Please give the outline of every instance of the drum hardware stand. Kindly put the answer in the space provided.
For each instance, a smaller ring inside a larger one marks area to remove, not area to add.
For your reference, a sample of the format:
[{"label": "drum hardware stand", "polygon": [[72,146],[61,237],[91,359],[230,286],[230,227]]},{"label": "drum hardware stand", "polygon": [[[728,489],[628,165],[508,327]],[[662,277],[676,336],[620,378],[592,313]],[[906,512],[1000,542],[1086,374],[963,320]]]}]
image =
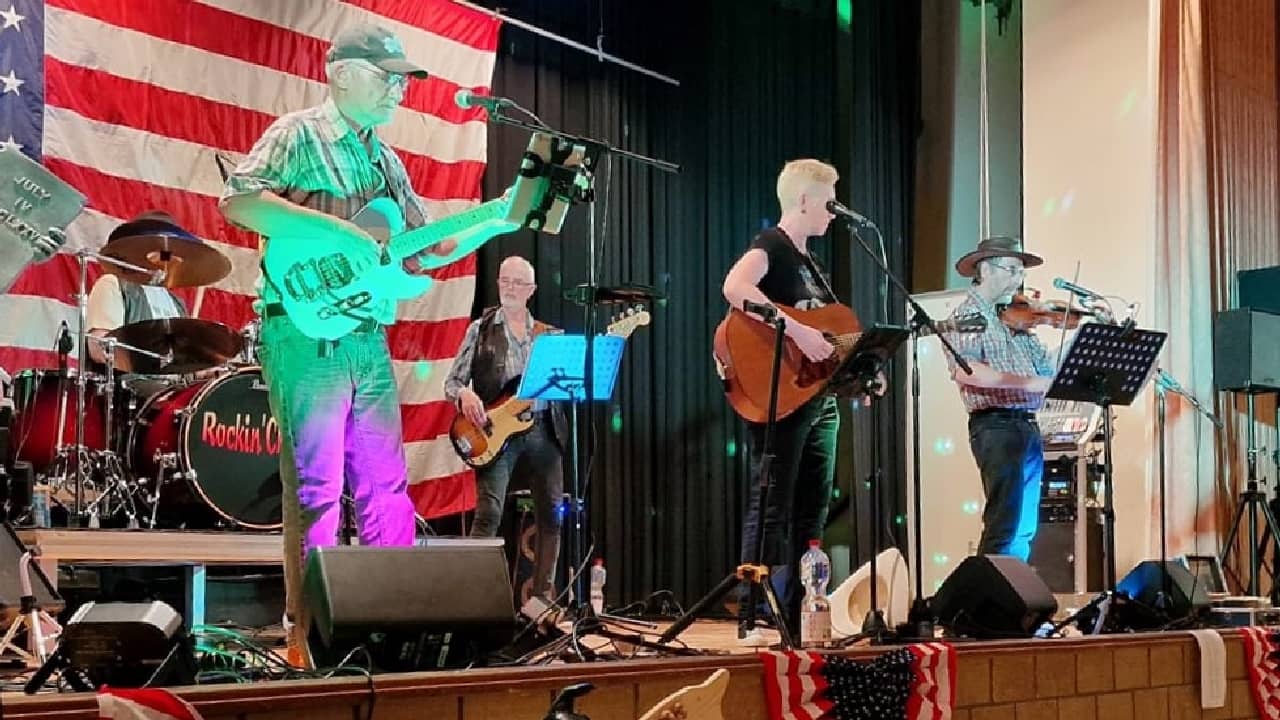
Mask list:
[{"label": "drum hardware stand", "polygon": [[[27,550],[21,557],[18,566],[21,592],[19,613],[11,623],[0,642],[0,655],[11,650],[28,663],[44,664],[48,659],[49,654],[46,649],[46,643],[55,642],[61,633],[61,626],[42,609],[38,607],[31,584],[29,573],[30,564],[33,558],[33,550]],[[28,634],[29,646],[34,654],[14,644],[13,640],[24,626]],[[53,631],[46,636],[45,627]]]},{"label": "drum hardware stand", "polygon": [[[76,414],[75,449],[75,470],[73,506],[68,518],[68,526],[77,528],[85,511],[84,498],[84,487],[87,480],[91,458],[89,450],[85,445],[84,429],[85,413],[85,396],[87,380],[88,296],[88,263],[91,258],[105,263],[153,277],[163,277],[163,274],[144,268],[86,249],[80,249],[76,254],[78,265],[78,283],[77,306],[78,311],[77,346]],[[107,387],[106,391],[109,395],[114,393],[114,387]],[[109,435],[106,442],[111,443]]]}]

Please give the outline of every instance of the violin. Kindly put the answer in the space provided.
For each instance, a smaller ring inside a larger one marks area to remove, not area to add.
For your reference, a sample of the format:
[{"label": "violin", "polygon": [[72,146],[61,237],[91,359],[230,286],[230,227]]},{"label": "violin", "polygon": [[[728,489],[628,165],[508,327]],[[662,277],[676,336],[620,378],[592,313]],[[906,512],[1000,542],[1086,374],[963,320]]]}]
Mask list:
[{"label": "violin", "polygon": [[1013,332],[1027,332],[1037,326],[1042,325],[1058,329],[1075,329],[1083,320],[1096,318],[1097,312],[1079,307],[1072,307],[1069,303],[1061,301],[1050,301],[1046,302],[1039,300],[1039,293],[1034,291],[1032,295],[1021,293],[1015,294],[1009,304],[1000,304],[997,308],[1001,321]]}]

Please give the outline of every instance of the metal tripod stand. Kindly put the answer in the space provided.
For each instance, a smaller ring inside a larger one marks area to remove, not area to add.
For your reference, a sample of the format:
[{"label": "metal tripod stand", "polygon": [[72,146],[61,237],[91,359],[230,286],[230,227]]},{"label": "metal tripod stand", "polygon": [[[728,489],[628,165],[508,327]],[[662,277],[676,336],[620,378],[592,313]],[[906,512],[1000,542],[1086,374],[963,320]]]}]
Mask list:
[{"label": "metal tripod stand", "polygon": [[1255,393],[1247,392],[1247,482],[1245,491],[1241,493],[1228,534],[1222,548],[1220,561],[1225,567],[1236,541],[1242,521],[1247,520],[1247,537],[1249,559],[1247,588],[1249,596],[1257,596],[1262,559],[1258,539],[1258,513],[1262,514],[1267,532],[1274,538],[1280,538],[1280,527],[1264,493],[1259,490],[1257,459],[1260,450],[1257,446],[1255,426]]}]

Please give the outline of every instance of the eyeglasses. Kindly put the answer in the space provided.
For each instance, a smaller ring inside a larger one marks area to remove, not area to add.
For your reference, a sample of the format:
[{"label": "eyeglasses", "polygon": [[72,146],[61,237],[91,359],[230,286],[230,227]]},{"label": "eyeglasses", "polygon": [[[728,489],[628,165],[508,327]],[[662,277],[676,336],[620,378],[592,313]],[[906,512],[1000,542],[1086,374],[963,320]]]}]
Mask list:
[{"label": "eyeglasses", "polygon": [[405,74],[388,72],[369,64],[360,63],[355,66],[368,73],[381,82],[389,89],[406,89],[409,81],[409,76]]},{"label": "eyeglasses", "polygon": [[1012,274],[1017,274],[1025,272],[1025,267],[1020,265],[1014,266],[1010,266],[994,262],[990,262],[991,266],[998,268]]},{"label": "eyeglasses", "polygon": [[520,289],[533,286],[534,283],[522,280],[509,278],[498,278],[497,284],[502,287]]}]

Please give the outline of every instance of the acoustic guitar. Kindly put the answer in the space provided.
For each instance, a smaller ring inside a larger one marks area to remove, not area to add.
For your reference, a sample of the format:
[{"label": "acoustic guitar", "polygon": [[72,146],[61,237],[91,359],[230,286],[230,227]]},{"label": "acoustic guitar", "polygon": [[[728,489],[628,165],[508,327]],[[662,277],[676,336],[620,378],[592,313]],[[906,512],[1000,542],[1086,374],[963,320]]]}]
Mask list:
[{"label": "acoustic guitar", "polygon": [[[767,419],[775,331],[773,327],[737,309],[731,309],[714,333],[713,350],[728,401],[735,412],[749,422],[764,423]],[[792,318],[821,331],[836,349],[832,356],[821,362],[810,361],[791,338],[785,338],[780,369],[776,418],[783,419],[826,389],[857,343],[862,327],[855,312],[845,304],[833,303],[817,309],[805,310],[784,306],[779,308]],[[980,315],[937,322],[940,332],[982,332],[987,323]]]},{"label": "acoustic guitar", "polygon": [[[486,406],[487,425],[479,427],[459,411],[452,422],[449,432],[450,441],[460,458],[471,467],[480,468],[490,465],[500,456],[512,439],[531,430],[534,422],[533,409],[534,400],[516,398],[521,379],[518,375],[506,384],[498,398]],[[650,323],[650,314],[639,305],[621,314],[607,328],[604,334],[626,338],[637,328]]]}]

